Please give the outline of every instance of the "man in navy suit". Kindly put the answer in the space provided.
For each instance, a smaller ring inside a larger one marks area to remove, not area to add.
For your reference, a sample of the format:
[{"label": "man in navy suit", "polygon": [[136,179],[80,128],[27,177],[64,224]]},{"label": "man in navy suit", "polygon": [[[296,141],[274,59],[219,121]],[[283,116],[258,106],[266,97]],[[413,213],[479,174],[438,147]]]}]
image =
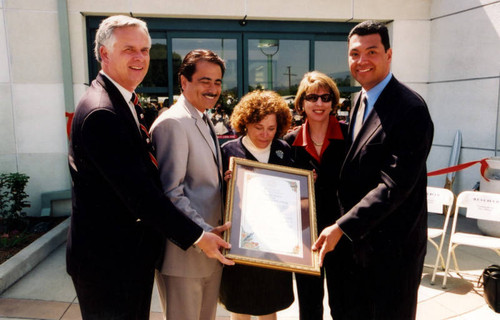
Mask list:
[{"label": "man in navy suit", "polygon": [[221,246],[226,248],[230,246],[214,233],[205,231],[176,208],[162,191],[157,165],[149,143],[145,135],[141,135],[141,113],[131,100],[135,89],[142,81],[148,70],[151,41],[146,24],[141,20],[125,16],[112,16],[102,21],[96,36],[95,55],[103,68],[77,106],[72,125],[69,162],[73,185],[73,211],[67,246],[67,269],[74,283],[83,319],[149,319],[150,304],[155,267],[161,261],[166,238],[185,250],[196,244],[208,257],[216,258],[223,263],[233,264],[218,251]]},{"label": "man in navy suit", "polygon": [[426,160],[432,144],[433,126],[425,101],[416,93],[398,81],[389,70],[392,57],[387,27],[383,24],[367,20],[354,27],[348,38],[348,58],[351,74],[362,86],[362,91],[353,108],[349,127],[347,155],[341,170],[338,194],[342,214],[333,225],[323,230],[313,248],[320,250],[321,262],[327,252],[334,250],[330,259],[332,274],[327,274],[327,279],[333,288],[330,303],[333,319],[414,319],[416,315],[417,296],[426,250],[427,232],[426,187]]}]

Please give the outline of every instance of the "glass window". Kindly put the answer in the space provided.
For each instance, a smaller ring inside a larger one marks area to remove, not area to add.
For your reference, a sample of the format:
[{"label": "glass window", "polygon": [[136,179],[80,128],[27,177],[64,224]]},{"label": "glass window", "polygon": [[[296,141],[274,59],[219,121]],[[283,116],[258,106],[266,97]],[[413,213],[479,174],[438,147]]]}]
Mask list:
[{"label": "glass window", "polygon": [[[144,18],[148,24],[152,41],[150,68],[144,80],[137,90],[143,100],[143,105],[156,104],[160,107],[172,105],[180,93],[177,73],[182,60],[189,50],[200,48],[210,49],[220,55],[226,61],[226,71],[223,81],[223,94],[219,102],[230,114],[240,95],[257,88],[276,90],[289,101],[293,101],[300,81],[305,73],[312,69],[322,71],[336,80],[343,98],[360,89],[351,78],[347,63],[347,45],[346,38],[349,31],[355,24],[351,23],[268,21],[253,21],[243,29],[236,20],[182,19],[160,18]],[[91,40],[88,44],[89,74],[90,82],[94,79],[100,67],[93,57],[93,44]],[[87,39],[94,39],[96,30],[104,17],[87,16]]]},{"label": "glass window", "polygon": [[263,39],[248,39],[248,91],[259,89],[266,89],[275,90],[283,96],[294,95],[297,91],[298,85],[304,73],[308,72],[309,66],[309,40],[303,40]]},{"label": "glass window", "polygon": [[351,75],[348,67],[347,52],[347,42],[343,41],[315,41],[315,70],[322,72],[334,79],[339,89],[351,86]]},{"label": "glass window", "polygon": [[152,45],[150,51],[150,66],[148,72],[145,77],[141,85],[143,87],[154,87],[159,91],[164,91],[161,93],[166,93],[168,84],[167,69],[167,46],[166,39],[165,38],[161,39],[152,39]]},{"label": "glass window", "polygon": [[165,100],[168,100],[168,84],[167,61],[167,42],[165,36],[157,38],[152,35],[152,45],[150,51],[150,64],[148,72],[142,82],[136,90],[140,95],[142,105],[146,109],[149,107],[160,110],[164,105]]}]

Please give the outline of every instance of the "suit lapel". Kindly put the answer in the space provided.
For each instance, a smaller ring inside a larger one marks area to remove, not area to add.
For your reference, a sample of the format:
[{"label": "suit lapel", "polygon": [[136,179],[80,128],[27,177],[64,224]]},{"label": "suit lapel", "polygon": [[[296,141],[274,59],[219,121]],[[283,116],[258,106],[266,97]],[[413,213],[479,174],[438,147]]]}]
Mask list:
[{"label": "suit lapel", "polygon": [[[351,120],[348,129],[348,135],[349,141],[351,141],[349,149],[344,163],[352,159],[359,153],[363,146],[367,144],[370,139],[377,130],[381,126],[381,122],[376,107],[379,102],[378,100],[370,113],[365,120],[362,127],[354,141],[352,139],[352,134],[353,124]],[[360,96],[358,96],[355,110],[359,107],[360,100]],[[351,119],[355,113],[354,111],[351,115]]]},{"label": "suit lapel", "polygon": [[[213,157],[216,164],[218,168],[220,178],[222,178],[222,165],[220,160],[221,158],[220,147],[218,141],[213,139],[205,123],[205,122],[199,114],[196,108],[190,104],[184,96],[181,96],[185,108],[187,113],[192,117],[199,132],[209,147],[212,152]],[[207,121],[208,124],[215,134],[214,128],[210,121]],[[215,153],[214,151],[212,145],[215,144]]]},{"label": "suit lapel", "polygon": [[277,140],[273,140],[271,146],[269,159],[268,163],[286,165],[286,163],[283,157],[284,157],[284,152],[282,148],[282,146]]},{"label": "suit lapel", "polygon": [[105,76],[99,73],[96,79],[99,84],[108,92],[110,99],[115,107],[116,113],[120,115],[128,123],[127,127],[134,129],[135,135],[138,140],[142,143],[142,137],[134,117],[132,114],[129,106],[116,86]]},{"label": "suit lapel", "polygon": [[[372,110],[365,121],[363,126],[354,142],[351,137],[352,127],[352,123],[349,124],[348,131],[348,138],[350,142],[347,154],[342,167],[341,172],[343,171],[346,164],[350,162],[358,155],[361,150],[372,138],[377,131],[382,129],[382,122],[385,122],[388,114],[394,111],[387,107],[396,103],[394,99],[394,90],[400,84],[393,75],[389,82],[379,96]],[[359,103],[360,96],[359,94],[356,100],[356,108]],[[351,120],[354,113],[354,110],[351,115]]]},{"label": "suit lapel", "polygon": [[212,138],[211,134],[209,139],[214,140],[215,146],[216,154],[214,154],[217,164],[218,164],[219,172],[222,178],[222,171],[221,150],[219,142],[215,132],[215,129],[211,121],[207,121],[210,128],[210,129],[214,134],[215,139],[212,139]]}]

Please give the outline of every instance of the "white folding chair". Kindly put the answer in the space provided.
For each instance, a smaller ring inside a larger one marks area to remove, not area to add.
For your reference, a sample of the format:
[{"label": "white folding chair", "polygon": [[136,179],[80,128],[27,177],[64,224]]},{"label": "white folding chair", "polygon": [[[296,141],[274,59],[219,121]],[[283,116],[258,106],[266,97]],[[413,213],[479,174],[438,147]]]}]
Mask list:
[{"label": "white folding chair", "polygon": [[500,255],[500,238],[482,235],[460,232],[456,232],[457,221],[459,208],[466,208],[466,217],[481,220],[500,221],[500,194],[494,193],[467,191],[463,191],[457,198],[453,220],[447,257],[444,277],[442,287],[446,289],[446,283],[449,269],[450,257],[453,256],[456,271],[459,271],[455,250],[459,245],[463,245],[491,249]]},{"label": "white folding chair", "polygon": [[[444,243],[446,231],[448,227],[449,220],[453,205],[454,199],[454,195],[450,190],[443,188],[431,187],[427,187],[427,212],[442,215],[444,211],[445,217],[442,229],[438,228],[428,228],[428,241],[436,248],[437,252],[431,283],[434,284],[437,268],[440,261],[443,269],[445,268],[445,262],[442,254],[442,250]],[[439,237],[440,237],[439,244],[433,239]]]}]

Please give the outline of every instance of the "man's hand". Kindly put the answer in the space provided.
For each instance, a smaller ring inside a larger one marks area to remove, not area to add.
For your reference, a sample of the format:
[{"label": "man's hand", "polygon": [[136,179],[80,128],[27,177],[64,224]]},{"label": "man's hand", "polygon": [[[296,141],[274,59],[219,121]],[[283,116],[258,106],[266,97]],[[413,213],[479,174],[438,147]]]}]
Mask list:
[{"label": "man's hand", "polygon": [[230,226],[230,221],[225,224],[217,227],[212,230],[212,232],[205,232],[200,240],[196,245],[205,253],[207,257],[217,259],[222,263],[226,265],[235,265],[234,261],[228,259],[223,256],[220,250],[221,246],[223,248],[230,249],[231,245],[223,240],[218,234],[222,234],[223,231],[227,230]]},{"label": "man's hand", "polygon": [[220,237],[222,237],[223,232],[227,230],[231,227],[231,222],[226,222],[224,225],[218,226],[212,229],[210,232],[214,233]]},{"label": "man's hand", "polygon": [[323,230],[315,243],[313,245],[311,249],[315,251],[320,250],[319,254],[320,256],[320,267],[323,266],[324,258],[327,252],[333,251],[343,234],[343,233],[339,226],[335,222],[335,224],[328,227]]}]

